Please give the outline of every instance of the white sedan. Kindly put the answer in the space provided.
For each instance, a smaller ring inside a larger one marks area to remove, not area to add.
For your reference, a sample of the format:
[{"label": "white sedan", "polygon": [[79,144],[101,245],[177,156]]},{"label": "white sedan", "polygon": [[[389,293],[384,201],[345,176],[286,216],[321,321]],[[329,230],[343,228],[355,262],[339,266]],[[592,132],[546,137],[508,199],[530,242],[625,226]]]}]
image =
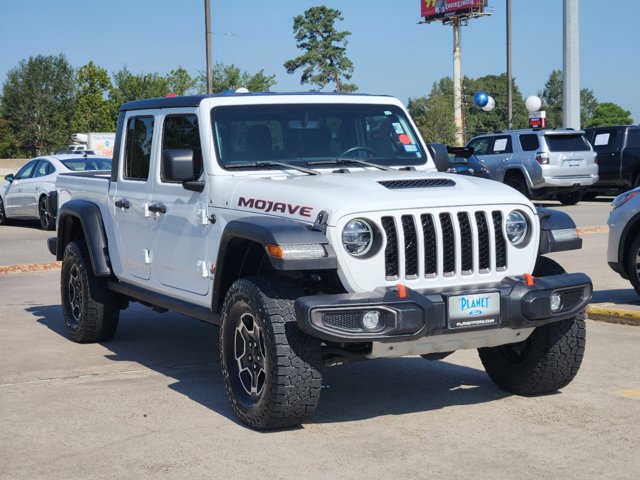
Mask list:
[{"label": "white sedan", "polygon": [[55,183],[58,174],[63,173],[111,169],[111,158],[83,154],[83,152],[72,154],[64,154],[38,157],[29,161],[15,174],[9,174],[4,177],[6,181],[0,188],[0,225],[6,225],[11,219],[38,219],[43,230],[51,230],[55,228],[55,221],[48,211],[47,206],[47,195],[55,189]]}]

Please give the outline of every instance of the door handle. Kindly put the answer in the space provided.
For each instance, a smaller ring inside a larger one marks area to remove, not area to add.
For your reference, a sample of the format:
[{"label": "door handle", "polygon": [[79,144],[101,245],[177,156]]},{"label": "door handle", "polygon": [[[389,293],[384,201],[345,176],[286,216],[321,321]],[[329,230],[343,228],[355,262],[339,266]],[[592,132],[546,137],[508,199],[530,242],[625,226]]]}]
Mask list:
[{"label": "door handle", "polygon": [[151,212],[158,214],[166,214],[167,210],[166,206],[162,204],[151,204],[153,205],[149,205],[148,210]]},{"label": "door handle", "polygon": [[129,209],[130,207],[130,203],[127,199],[116,200],[115,205],[116,207],[124,209]]}]

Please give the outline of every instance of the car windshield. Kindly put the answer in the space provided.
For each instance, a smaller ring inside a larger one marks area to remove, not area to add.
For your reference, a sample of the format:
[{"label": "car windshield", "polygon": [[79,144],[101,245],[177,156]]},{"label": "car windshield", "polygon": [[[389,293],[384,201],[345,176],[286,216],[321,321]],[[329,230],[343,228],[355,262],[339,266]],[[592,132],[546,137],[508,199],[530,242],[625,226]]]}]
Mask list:
[{"label": "car windshield", "polygon": [[98,157],[94,158],[89,158],[80,157],[60,161],[68,169],[72,171],[106,170],[111,170],[112,160],[109,158],[102,158]]},{"label": "car windshield", "polygon": [[589,144],[583,134],[566,134],[561,135],[553,134],[544,136],[550,152],[586,151],[590,150]]},{"label": "car windshield", "polygon": [[[417,165],[424,164],[427,157],[419,143],[416,134],[401,109],[390,105],[317,104],[277,104],[279,105],[217,107],[212,110],[212,124],[218,160],[222,167],[263,168],[255,162],[269,161],[301,166],[321,167],[323,160],[331,161],[347,158],[365,161],[384,166]],[[359,166],[354,162],[350,166]]]}]

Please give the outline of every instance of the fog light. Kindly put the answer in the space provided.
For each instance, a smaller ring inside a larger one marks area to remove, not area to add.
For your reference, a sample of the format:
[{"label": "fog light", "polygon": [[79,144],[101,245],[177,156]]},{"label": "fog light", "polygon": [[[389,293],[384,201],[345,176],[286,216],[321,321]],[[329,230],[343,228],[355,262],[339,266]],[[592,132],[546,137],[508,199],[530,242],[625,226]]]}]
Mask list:
[{"label": "fog light", "polygon": [[559,312],[562,307],[563,302],[562,300],[562,296],[560,293],[554,292],[550,297],[550,307],[552,312],[555,313]]},{"label": "fog light", "polygon": [[382,325],[380,314],[378,311],[368,311],[363,314],[362,319],[362,324],[365,329],[371,331],[375,331],[381,329]]}]

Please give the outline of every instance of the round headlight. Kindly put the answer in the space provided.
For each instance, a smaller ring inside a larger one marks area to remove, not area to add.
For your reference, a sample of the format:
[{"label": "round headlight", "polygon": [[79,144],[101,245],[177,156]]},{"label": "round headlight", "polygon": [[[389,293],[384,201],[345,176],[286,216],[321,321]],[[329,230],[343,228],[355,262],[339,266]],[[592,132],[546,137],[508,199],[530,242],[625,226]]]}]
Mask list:
[{"label": "round headlight", "polygon": [[522,212],[515,210],[509,213],[506,220],[506,231],[508,240],[514,245],[517,245],[523,242],[527,235],[528,231],[528,223],[527,218]]},{"label": "round headlight", "polygon": [[351,256],[361,256],[367,253],[370,249],[373,243],[373,230],[371,226],[366,220],[360,219],[355,219],[348,222],[345,226],[342,233],[342,242],[345,249]]}]

